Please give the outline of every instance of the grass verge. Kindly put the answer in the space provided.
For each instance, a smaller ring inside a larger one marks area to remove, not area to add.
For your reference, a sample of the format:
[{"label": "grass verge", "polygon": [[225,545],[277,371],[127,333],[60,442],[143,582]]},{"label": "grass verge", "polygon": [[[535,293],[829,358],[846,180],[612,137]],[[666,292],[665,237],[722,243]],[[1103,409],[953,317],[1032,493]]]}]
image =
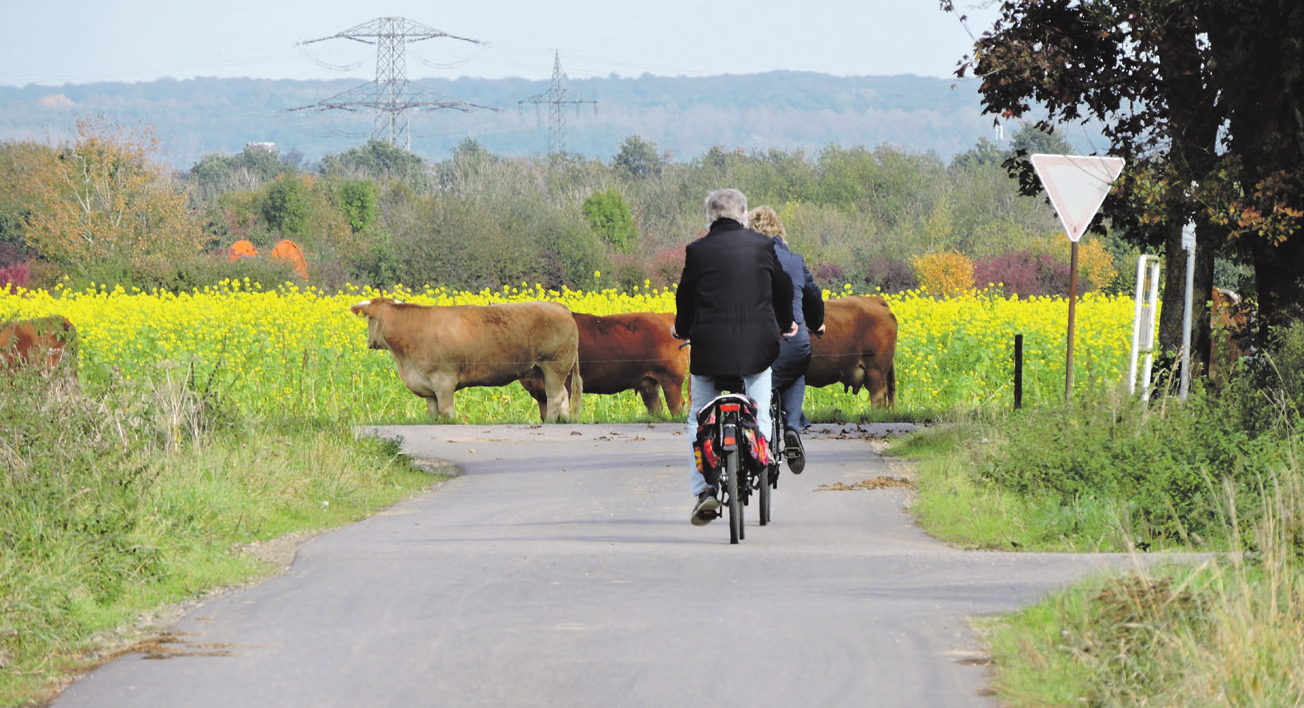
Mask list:
[{"label": "grass verge", "polygon": [[255,424],[226,417],[186,391],[156,384],[113,388],[90,396],[69,383],[30,380],[0,391],[0,568],[0,706],[44,705],[72,678],[102,662],[105,653],[123,640],[120,632],[167,605],[203,597],[218,588],[245,583],[281,569],[269,557],[249,550],[290,533],[305,534],[354,522],[432,485],[437,479],[398,454],[398,443],[371,438],[355,439],[349,426],[333,422],[284,421]]},{"label": "grass verge", "polygon": [[[1208,552],[1202,561],[1149,566],[1123,575],[1095,577],[1011,615],[975,619],[994,665],[991,690],[1009,708],[1056,706],[1304,706],[1304,486],[1296,415],[1283,415],[1269,425],[1256,407],[1268,395],[1225,392],[1218,401],[1196,394],[1185,406],[1162,402],[1147,410],[1116,399],[1094,400],[1082,412],[1063,407],[1016,414],[958,416],[895,443],[890,451],[915,460],[918,470],[913,510],[928,533],[959,547],[1061,551],[1121,551],[1196,550]],[[1227,421],[1254,420],[1256,428],[1229,426]]]}]

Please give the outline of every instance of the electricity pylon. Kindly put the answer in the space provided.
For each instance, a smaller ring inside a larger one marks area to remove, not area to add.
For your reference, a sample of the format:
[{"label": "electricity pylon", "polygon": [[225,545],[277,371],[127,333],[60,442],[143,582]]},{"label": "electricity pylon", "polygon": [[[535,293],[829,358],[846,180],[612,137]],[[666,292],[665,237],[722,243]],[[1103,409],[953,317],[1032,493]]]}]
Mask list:
[{"label": "electricity pylon", "polygon": [[531,102],[537,106],[545,103],[549,104],[549,122],[550,130],[549,153],[560,153],[565,151],[565,124],[564,105],[576,105],[588,103],[596,105],[596,100],[577,98],[567,92],[560,64],[559,51],[555,51],[555,57],[553,75],[549,90],[518,102],[519,107]]},{"label": "electricity pylon", "polygon": [[382,17],[333,35],[301,42],[305,44],[340,38],[377,45],[376,81],[348,90],[312,105],[295,108],[289,110],[349,110],[370,109],[376,111],[375,126],[372,137],[409,150],[411,141],[405,112],[411,109],[439,110],[448,108],[464,111],[474,108],[496,109],[442,96],[407,81],[405,49],[408,43],[435,38],[446,37],[476,44],[484,44],[478,40],[452,35],[401,17]]}]

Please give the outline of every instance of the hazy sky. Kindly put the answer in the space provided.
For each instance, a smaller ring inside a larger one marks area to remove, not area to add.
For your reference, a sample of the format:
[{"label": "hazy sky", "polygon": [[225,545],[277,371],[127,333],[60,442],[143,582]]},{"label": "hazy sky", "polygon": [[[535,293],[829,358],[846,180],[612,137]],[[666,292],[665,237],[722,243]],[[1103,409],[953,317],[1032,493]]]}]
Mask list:
[{"label": "hazy sky", "polygon": [[[303,45],[308,40],[335,35],[385,16],[402,17],[440,31],[485,43],[478,45],[444,37],[408,44],[406,50],[408,77],[521,77],[538,80],[551,77],[554,51],[559,51],[563,70],[570,79],[617,75],[699,76],[797,70],[842,75],[894,75],[949,76],[973,42],[955,15],[941,12],[937,0],[737,1],[664,0],[631,4],[606,0],[474,0],[451,3],[397,0],[382,4],[320,0],[237,0],[189,2],[179,0],[0,0],[0,23],[6,38],[0,45],[0,85],[151,81],[160,77],[353,78],[369,80],[375,77],[376,47],[343,38]],[[977,36],[996,15],[991,10],[970,12],[969,28]]]}]

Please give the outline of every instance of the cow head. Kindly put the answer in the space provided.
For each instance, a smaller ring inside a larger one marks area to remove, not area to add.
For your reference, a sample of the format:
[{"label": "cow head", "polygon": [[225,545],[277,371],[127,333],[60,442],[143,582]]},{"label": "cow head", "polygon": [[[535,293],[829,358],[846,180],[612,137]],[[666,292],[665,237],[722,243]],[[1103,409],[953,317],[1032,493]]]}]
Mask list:
[{"label": "cow head", "polygon": [[359,302],[350,307],[350,311],[357,316],[366,317],[368,325],[367,347],[371,349],[389,349],[384,334],[384,327],[385,315],[394,305],[402,303],[382,297]]}]

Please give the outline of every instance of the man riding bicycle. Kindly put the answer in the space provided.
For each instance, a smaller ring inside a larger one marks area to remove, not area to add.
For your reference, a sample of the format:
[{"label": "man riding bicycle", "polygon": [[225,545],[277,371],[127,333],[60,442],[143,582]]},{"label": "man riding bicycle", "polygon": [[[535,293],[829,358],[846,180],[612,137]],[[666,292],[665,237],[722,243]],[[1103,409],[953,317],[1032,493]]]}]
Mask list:
[{"label": "man riding bicycle", "polygon": [[[686,246],[685,265],[676,294],[676,315],[672,335],[690,340],[691,405],[688,420],[688,441],[695,439],[697,414],[722,391],[717,379],[742,377],[744,393],[758,403],[757,427],[768,436],[772,430],[768,405],[771,397],[771,365],[778,356],[780,337],[792,337],[799,331],[792,314],[793,292],[791,278],[782,270],[770,238],[747,229],[747,198],[737,189],[720,189],[707,196],[705,204],[710,227],[707,234]],[[719,501],[694,462],[691,474],[691,490],[696,500],[690,519],[693,525],[704,525],[716,518]]]}]

